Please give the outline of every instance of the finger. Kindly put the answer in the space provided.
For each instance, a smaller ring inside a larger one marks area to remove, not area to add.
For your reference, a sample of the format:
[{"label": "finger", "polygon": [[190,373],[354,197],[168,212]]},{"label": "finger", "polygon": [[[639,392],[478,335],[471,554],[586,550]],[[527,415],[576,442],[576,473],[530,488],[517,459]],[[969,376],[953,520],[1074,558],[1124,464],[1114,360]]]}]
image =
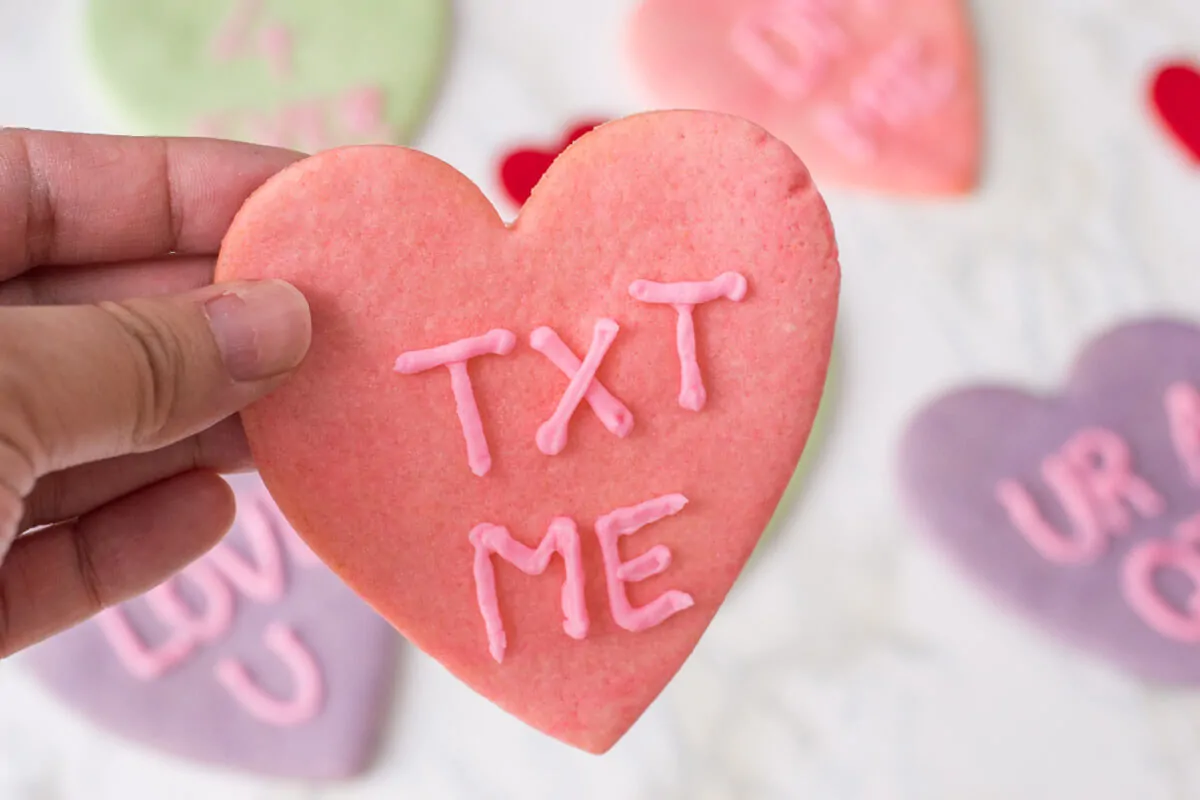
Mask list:
[{"label": "finger", "polygon": [[87,306],[0,309],[0,490],[25,498],[39,477],[84,463],[160,449],[208,428],[277,387],[305,356],[312,335],[307,302],[297,289],[279,281],[215,285],[183,295]]},{"label": "finger", "polygon": [[252,469],[252,456],[239,418],[234,415],[195,436],[151,453],[129,455],[92,463],[53,473],[40,479],[25,502],[24,517],[18,531],[72,519],[145,487],[184,473],[201,470],[227,474]]},{"label": "finger", "polygon": [[151,589],[213,547],[234,523],[235,503],[231,488],[215,473],[193,472],[156,484],[69,523],[42,530],[18,539],[0,569],[0,658],[6,657],[107,608]]},{"label": "finger", "polygon": [[0,284],[0,306],[77,305],[180,293],[212,284],[216,258],[209,256],[177,256],[167,258],[100,266],[56,266],[34,269]]},{"label": "finger", "polygon": [[214,254],[236,211],[253,191],[275,173],[303,156],[294,152],[248,144],[214,140],[117,137],[0,128],[0,279],[11,277],[33,266],[123,262],[171,254]]}]

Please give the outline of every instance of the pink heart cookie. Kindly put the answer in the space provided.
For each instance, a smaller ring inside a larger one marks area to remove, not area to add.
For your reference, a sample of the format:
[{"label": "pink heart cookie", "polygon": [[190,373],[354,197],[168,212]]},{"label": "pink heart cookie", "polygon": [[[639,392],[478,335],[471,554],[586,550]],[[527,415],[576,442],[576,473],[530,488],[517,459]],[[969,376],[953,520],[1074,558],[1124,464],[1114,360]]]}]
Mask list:
[{"label": "pink heart cookie", "polygon": [[351,776],[365,769],[380,737],[394,680],[396,634],[321,564],[289,527],[257,478],[233,478],[240,508],[233,532],[216,549],[158,588],[32,649],[26,659],[36,675],[51,691],[103,727],[183,757],[284,777],[323,779]]},{"label": "pink heart cookie", "polygon": [[973,40],[966,11],[960,0],[645,0],[631,23],[632,56],[647,85],[661,101],[677,107],[697,107],[737,114],[758,123],[789,144],[809,165],[818,182],[905,194],[953,194],[971,191],[977,181],[980,146],[980,110]]},{"label": "pink heart cookie", "polygon": [[549,168],[517,222],[507,228],[477,187],[442,161],[399,147],[352,148],[313,157],[280,174],[247,201],[226,238],[216,271],[220,280],[276,277],[294,282],[308,297],[314,314],[314,345],[290,383],[243,414],[257,461],[281,506],[317,554],[409,638],[482,694],[551,736],[592,752],[604,752],[629,728],[685,661],[751,554],[801,456],[824,386],[837,306],[839,268],[827,209],[802,164],[786,146],[745,120],[703,112],[665,112],[611,122],[582,137]]}]

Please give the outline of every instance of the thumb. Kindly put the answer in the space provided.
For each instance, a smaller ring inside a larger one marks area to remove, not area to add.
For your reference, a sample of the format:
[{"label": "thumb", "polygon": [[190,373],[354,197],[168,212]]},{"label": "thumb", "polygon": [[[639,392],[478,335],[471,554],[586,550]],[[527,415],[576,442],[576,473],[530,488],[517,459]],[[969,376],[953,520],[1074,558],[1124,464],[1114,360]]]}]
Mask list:
[{"label": "thumb", "polygon": [[279,281],[214,285],[182,295],[87,306],[0,309],[0,486],[25,496],[39,476],[75,465],[129,453],[154,450],[195,434],[244,407],[279,386],[304,358],[312,336],[308,304],[298,289]]}]

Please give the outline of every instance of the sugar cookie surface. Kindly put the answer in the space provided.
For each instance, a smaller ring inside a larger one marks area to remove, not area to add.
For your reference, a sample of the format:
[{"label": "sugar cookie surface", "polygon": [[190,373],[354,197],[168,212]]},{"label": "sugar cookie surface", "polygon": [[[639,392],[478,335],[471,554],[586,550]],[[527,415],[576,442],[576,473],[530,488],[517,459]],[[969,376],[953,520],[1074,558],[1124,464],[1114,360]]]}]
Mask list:
[{"label": "sugar cookie surface", "polygon": [[438,160],[404,148],[354,148],[322,154],[282,172],[249,200],[226,236],[217,279],[284,278],[304,291],[314,312],[314,347],[289,384],[243,414],[256,459],[284,511],[317,553],[405,635],[482,694],[552,736],[589,751],[604,752],[628,729],[679,668],[716,612],[770,519],[801,457],[825,382],[838,298],[837,251],[827,210],[803,165],[785,145],[744,120],[703,112],[662,112],[613,121],[583,136],[552,164],[511,229],[469,180]]}]

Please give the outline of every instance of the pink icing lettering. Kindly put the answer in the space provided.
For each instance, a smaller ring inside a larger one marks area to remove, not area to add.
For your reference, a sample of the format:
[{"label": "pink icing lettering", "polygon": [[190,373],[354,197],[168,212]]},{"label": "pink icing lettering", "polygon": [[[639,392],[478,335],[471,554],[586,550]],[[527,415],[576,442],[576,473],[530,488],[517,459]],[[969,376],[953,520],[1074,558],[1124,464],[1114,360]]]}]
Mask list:
[{"label": "pink icing lettering", "polygon": [[1028,491],[1018,482],[1009,480],[1001,481],[996,488],[996,498],[1007,514],[1010,522],[1037,552],[1049,561],[1062,564],[1071,564],[1089,562],[1102,555],[1108,543],[1098,523],[1088,513],[1089,506],[1073,475],[1051,477],[1053,473],[1044,475],[1064,506],[1071,500],[1077,500],[1072,506],[1082,507],[1085,514],[1074,518],[1074,537],[1061,533],[1046,521]]},{"label": "pink icing lettering", "polygon": [[151,611],[170,630],[167,639],[155,649],[150,647],[137,635],[121,608],[108,609],[97,616],[98,625],[119,661],[131,675],[145,681],[155,680],[186,660],[199,644],[216,640],[228,632],[232,624],[234,610],[232,593],[212,568],[200,561],[185,569],[178,577],[186,577],[200,590],[203,597],[203,610],[197,614],[178,595],[174,587],[174,577],[147,593],[146,599]]},{"label": "pink icing lettering", "polygon": [[503,663],[507,640],[498,602],[492,554],[496,554],[528,575],[541,575],[548,567],[552,555],[557,552],[563,559],[565,571],[561,602],[564,619],[563,628],[567,635],[576,640],[586,638],[589,622],[584,593],[584,576],[579,535],[575,524],[570,518],[556,518],[551,523],[546,535],[535,550],[514,540],[506,528],[488,523],[477,525],[468,536],[475,549],[473,569],[478,603],[485,623],[490,653],[496,662]]},{"label": "pink icing lettering", "polygon": [[287,27],[279,24],[272,24],[263,28],[260,34],[259,48],[266,58],[276,78],[283,79],[291,77],[293,73],[292,61],[293,43],[291,32]]},{"label": "pink icing lettering", "polygon": [[229,121],[225,115],[210,115],[201,117],[192,125],[192,132],[194,136],[206,138],[227,138],[230,127]]},{"label": "pink icing lettering", "polygon": [[692,595],[676,590],[669,590],[646,605],[636,609],[631,606],[625,587],[627,583],[640,581],[663,572],[671,564],[671,552],[665,545],[657,545],[629,562],[621,562],[618,544],[620,537],[633,534],[644,527],[681,511],[689,500],[681,494],[672,494],[650,500],[634,507],[618,509],[598,519],[595,528],[600,544],[605,570],[608,595],[614,621],[623,629],[634,632],[642,631],[658,625],[676,613],[695,605]]},{"label": "pink icing lettering", "polygon": [[483,476],[490,470],[492,461],[478,408],[467,369],[467,361],[485,355],[507,355],[515,348],[516,338],[512,332],[497,328],[484,335],[460,340],[434,348],[403,353],[396,361],[395,371],[408,376],[444,365],[450,371],[452,391],[467,449],[469,467],[476,476]]},{"label": "pink icing lettering", "polygon": [[847,34],[833,17],[836,0],[772,0],[753,7],[734,24],[730,41],[733,51],[779,95],[787,100],[798,101],[810,94],[827,74],[833,59],[844,53],[848,45]]},{"label": "pink icing lettering", "polygon": [[[595,323],[592,341],[583,362],[572,374],[567,388],[551,418],[541,425],[536,434],[536,442],[541,452],[547,455],[555,455],[562,452],[567,442],[567,430],[569,421],[588,390],[593,385],[596,372],[618,333],[619,327],[612,319],[600,319]],[[543,346],[547,343],[545,336],[536,334],[531,339],[537,337]]]},{"label": "pink icing lettering", "polygon": [[958,78],[951,67],[930,65],[922,41],[912,37],[906,37],[898,40],[873,58],[864,73],[852,83],[850,100],[846,106],[821,109],[816,120],[817,129],[827,140],[851,158],[860,161],[870,160],[878,155],[880,140],[886,130],[903,130],[941,109],[951,96]]},{"label": "pink icing lettering", "polygon": [[[632,430],[634,423],[633,415],[625,405],[608,391],[599,381],[593,377],[583,396],[606,429],[620,438],[626,437]],[[551,328],[542,327],[537,329],[531,334],[530,341],[532,348],[543,355],[570,379],[574,378],[584,366],[578,358]]]},{"label": "pink icing lettering", "polygon": [[[243,55],[248,48],[251,36],[263,14],[264,0],[235,0],[233,7],[211,42],[212,55],[218,62],[226,62]],[[281,80],[292,76],[293,35],[287,27],[278,23],[269,23],[259,30],[258,46],[259,52],[267,61],[274,75]]]},{"label": "pink icing lettering", "polygon": [[313,719],[320,711],[324,698],[323,680],[315,658],[290,628],[276,621],[267,627],[263,642],[286,666],[291,676],[294,688],[292,697],[285,700],[272,697],[253,681],[242,662],[232,659],[222,659],[215,667],[215,677],[248,713],[263,723],[277,727],[292,727]]},{"label": "pink icing lettering", "polygon": [[214,641],[227,633],[232,626],[234,611],[234,599],[233,594],[214,569],[202,560],[184,570],[179,577],[185,577],[199,589],[204,599],[202,609],[198,612],[190,607],[176,592],[172,579],[146,593],[146,599],[152,611],[166,624],[188,635],[197,643]]},{"label": "pink icing lettering", "polygon": [[132,676],[145,682],[157,679],[184,661],[190,655],[196,644],[194,637],[184,630],[172,630],[170,636],[161,644],[153,648],[147,645],[136,632],[119,606],[101,611],[96,617],[98,627],[108,642],[118,660]]},{"label": "pink icing lettering", "polygon": [[1200,486],[1200,394],[1189,382],[1182,381],[1172,384],[1166,391],[1164,402],[1168,418],[1171,440],[1176,453],[1186,470],[1190,481],[1193,485]]},{"label": "pink icing lettering", "polygon": [[1184,609],[1180,609],[1162,595],[1155,582],[1156,575],[1162,570],[1171,569],[1184,573],[1195,587],[1200,587],[1200,552],[1196,549],[1200,540],[1200,515],[1195,515],[1177,526],[1175,530],[1176,541],[1152,540],[1135,547],[1125,559],[1122,572],[1122,590],[1127,602],[1145,623],[1164,637],[1189,644],[1200,642],[1200,593],[1193,591]]},{"label": "pink icing lettering", "polygon": [[260,16],[264,5],[263,0],[234,0],[231,11],[222,24],[212,42],[212,54],[219,61],[231,60],[244,50],[255,23]]},{"label": "pink icing lettering", "polygon": [[268,114],[250,116],[247,123],[253,138],[260,143],[282,147],[295,147],[306,150],[319,151],[327,148],[331,143],[324,107],[319,101],[296,103]]},{"label": "pink icing lettering", "polygon": [[349,90],[343,97],[339,105],[339,112],[342,123],[351,134],[376,135],[383,131],[386,125],[384,112],[386,99],[383,89],[376,86],[367,86]]},{"label": "pink icing lettering", "polygon": [[744,299],[748,286],[746,278],[737,272],[727,272],[708,282],[658,283],[646,280],[633,281],[629,289],[630,295],[641,302],[673,305],[678,314],[677,345],[681,368],[681,385],[679,404],[686,409],[699,411],[705,406],[707,397],[697,358],[693,315],[695,306],[721,298],[739,302]]},{"label": "pink icing lettering", "polygon": [[284,568],[281,550],[274,534],[271,515],[274,506],[260,497],[242,509],[242,522],[250,548],[254,556],[254,563],[250,563],[230,544],[221,541],[209,554],[208,559],[236,589],[249,598],[261,603],[273,603],[282,598],[285,590]]},{"label": "pink icing lettering", "polygon": [[1006,511],[1011,523],[1044,558],[1062,564],[1086,563],[1094,560],[1107,550],[1107,534],[1127,533],[1133,520],[1121,500],[1126,501],[1146,518],[1156,517],[1165,511],[1164,500],[1143,479],[1132,472],[1128,446],[1116,433],[1098,428],[1081,431],[1066,443],[1060,451],[1047,457],[1042,463],[1042,476],[1055,495],[1073,526],[1074,537],[1061,533],[1047,522],[1028,492],[1020,483],[1010,480],[1001,481],[996,488],[997,500]]},{"label": "pink icing lettering", "polygon": [[1074,436],[1062,449],[1061,456],[1079,479],[1086,490],[1103,527],[1110,532],[1119,534],[1128,532],[1132,523],[1131,515],[1121,501],[1126,501],[1145,518],[1154,518],[1165,511],[1165,504],[1161,496],[1143,479],[1132,472],[1130,452],[1127,444],[1119,435],[1109,430],[1097,428],[1083,431]]}]

